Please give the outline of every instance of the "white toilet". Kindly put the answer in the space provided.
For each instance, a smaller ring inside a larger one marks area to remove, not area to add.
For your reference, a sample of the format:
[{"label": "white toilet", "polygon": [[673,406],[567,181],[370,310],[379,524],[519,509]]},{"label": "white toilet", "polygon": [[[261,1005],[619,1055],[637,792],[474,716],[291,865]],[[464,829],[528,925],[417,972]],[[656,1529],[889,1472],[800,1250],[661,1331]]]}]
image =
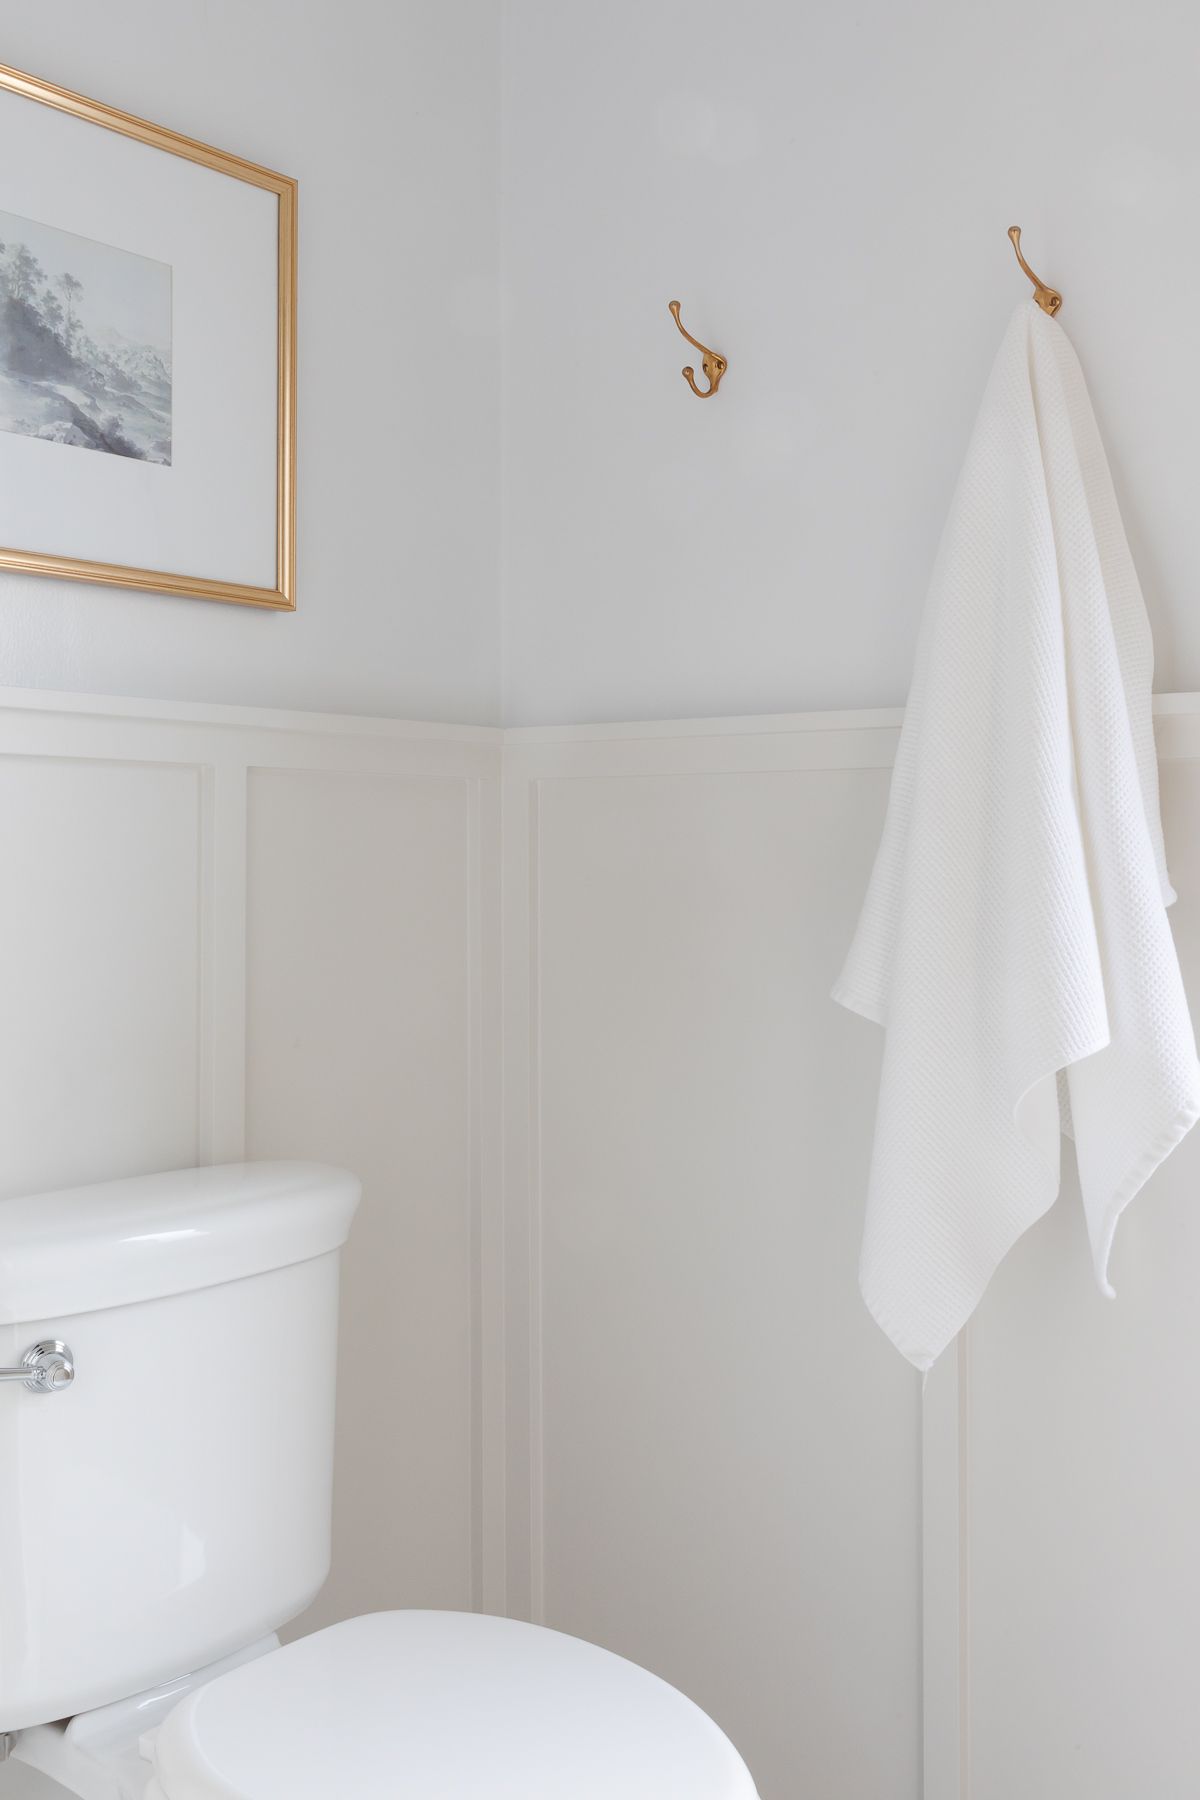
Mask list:
[{"label": "white toilet", "polygon": [[235,1165],[121,1181],[0,1203],[0,1730],[11,1753],[85,1800],[755,1800],[753,1781],[734,1748],[707,1715],[657,1677],[597,1647],[540,1627],[474,1614],[394,1611],[357,1617],[280,1648],[273,1632],[310,1603],[329,1569],[338,1259],[360,1194],[357,1180],[338,1170],[297,1163]]}]

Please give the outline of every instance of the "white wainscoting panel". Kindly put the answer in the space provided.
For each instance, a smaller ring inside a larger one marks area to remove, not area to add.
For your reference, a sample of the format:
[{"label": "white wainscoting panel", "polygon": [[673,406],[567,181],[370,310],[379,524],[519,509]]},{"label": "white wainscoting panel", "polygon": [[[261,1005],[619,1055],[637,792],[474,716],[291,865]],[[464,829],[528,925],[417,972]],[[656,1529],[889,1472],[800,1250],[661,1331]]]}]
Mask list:
[{"label": "white wainscoting panel", "polygon": [[0,1140],[0,1193],[245,1156],[307,1157],[346,1164],[364,1178],[364,1203],[345,1259],[334,1571],[309,1623],[376,1606],[496,1604],[502,1511],[487,1487],[502,1480],[499,1311],[482,1275],[482,1254],[496,1219],[499,733],[334,717],[13,692],[0,694]]},{"label": "white wainscoting panel", "polygon": [[[920,1750],[920,1380],[884,1340],[857,1299],[856,1264],[880,1038],[828,1001],[882,821],[894,728],[887,722],[859,729],[627,732],[570,740],[559,734],[509,734],[506,826],[528,819],[528,842],[507,844],[506,970],[513,984],[525,956],[529,1002],[509,1013],[506,1036],[512,1135],[533,1124],[521,1189],[511,1188],[510,1416],[513,1483],[527,1470],[528,1501],[511,1507],[514,1567],[528,1567],[535,1616],[633,1657],[682,1687],[721,1722],[744,1751],[766,1800],[805,1794],[915,1800]],[[516,1353],[520,1317],[528,1321],[528,1356]]]},{"label": "white wainscoting panel", "polygon": [[[1094,1292],[1074,1187],[1004,1265],[969,1331],[935,1369],[924,1393],[862,1312],[854,1272],[876,1091],[879,1033],[826,1001],[853,924],[880,824],[897,717],[859,714],[505,734],[505,1022],[509,1584],[513,1604],[642,1659],[706,1704],[742,1746],[768,1800],[818,1793],[863,1800],[1195,1799],[1200,1740],[1194,1697],[1200,1570],[1193,1547],[1200,1496],[1200,1429],[1190,1426],[1200,1348],[1194,1272],[1200,1267],[1200,1134],[1179,1149],[1121,1223],[1114,1304]],[[1166,828],[1179,899],[1173,921],[1196,1012],[1200,1012],[1200,701],[1181,695],[1157,702]]]},{"label": "white wainscoting panel", "polygon": [[[899,716],[883,713],[501,732],[0,691],[0,1194],[248,1154],[317,1156],[358,1169],[367,1193],[346,1263],[334,1577],[306,1624],[376,1605],[472,1605],[534,1617],[610,1644],[679,1684],[732,1732],[769,1800],[1133,1800],[1196,1800],[1200,1752],[1195,1693],[1200,1429],[1192,1423],[1199,1352],[1200,1134],[1181,1146],[1121,1223],[1112,1303],[1093,1291],[1074,1187],[1009,1257],[962,1342],[922,1387],[861,1308],[855,1273],[881,1045],[878,1031],[829,1002],[878,836]],[[1158,702],[1168,848],[1180,897],[1173,920],[1195,1006],[1200,998],[1200,697]]]},{"label": "white wainscoting panel", "polygon": [[95,1179],[98,1174],[147,1172],[197,1161],[203,1129],[200,1101],[201,874],[206,838],[202,770],[179,763],[0,754],[0,1145],[0,1193],[10,1195]]},{"label": "white wainscoting panel", "polygon": [[383,1593],[416,1605],[471,1606],[472,1286],[470,966],[468,948],[472,919],[469,782],[306,770],[256,769],[250,772],[247,1087],[248,1149],[256,1158],[288,1154],[352,1165],[364,1180],[364,1200],[345,1254],[346,1304],[342,1318],[336,1571],[313,1614],[321,1623],[378,1606]]}]

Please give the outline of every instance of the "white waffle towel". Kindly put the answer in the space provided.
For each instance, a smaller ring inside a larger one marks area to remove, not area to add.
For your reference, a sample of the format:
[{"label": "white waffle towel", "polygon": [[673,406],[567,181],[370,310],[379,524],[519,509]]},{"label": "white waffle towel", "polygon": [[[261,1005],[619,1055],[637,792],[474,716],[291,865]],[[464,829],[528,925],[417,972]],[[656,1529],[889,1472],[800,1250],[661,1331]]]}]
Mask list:
[{"label": "white waffle towel", "polygon": [[1056,1200],[1062,1129],[1074,1137],[1095,1272],[1103,1292],[1118,1216],[1200,1114],[1200,1081],[1194,1039],[1165,907],[1173,899],[1163,853],[1151,711],[1152,648],[1145,609],[1079,362],[1061,327],[1029,300],[1012,318],[990,378],[933,574],[882,838],[860,922],[834,998],[887,1028],[860,1276],[865,1302],[884,1331],[918,1369],[927,1369],[968,1319],[1008,1249]]}]

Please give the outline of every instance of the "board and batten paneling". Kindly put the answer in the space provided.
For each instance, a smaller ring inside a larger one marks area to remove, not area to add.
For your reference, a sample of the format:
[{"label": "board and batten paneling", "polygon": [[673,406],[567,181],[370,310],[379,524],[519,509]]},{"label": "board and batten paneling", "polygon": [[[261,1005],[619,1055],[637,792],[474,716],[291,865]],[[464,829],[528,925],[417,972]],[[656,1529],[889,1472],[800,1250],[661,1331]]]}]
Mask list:
[{"label": "board and batten paneling", "polygon": [[485,1310],[478,1270],[493,1207],[487,1186],[494,1163],[498,734],[486,730],[8,691],[0,695],[0,1139],[0,1194],[207,1162],[285,1155],[342,1163],[364,1178],[364,1200],[345,1259],[333,1574],[308,1623],[385,1605],[471,1606],[484,1600],[485,1484],[496,1457],[485,1454]]},{"label": "board and batten paneling", "polygon": [[[1193,1547],[1200,1496],[1200,1429],[1191,1425],[1200,1342],[1193,1288],[1200,1255],[1200,1133],[1179,1148],[1121,1224],[1114,1264],[1116,1304],[1095,1292],[1071,1174],[1058,1205],[1009,1257],[960,1343],[921,1385],[864,1314],[854,1278],[881,1047],[879,1031],[829,1003],[876,844],[899,715],[856,714],[507,732],[505,743],[508,1503],[510,1598],[546,1621],[606,1642],[683,1685],[732,1732],[769,1800],[814,1794],[869,1800],[1195,1799],[1200,1739],[1193,1703],[1200,1574]],[[1157,701],[1167,844],[1180,897],[1172,918],[1195,1011],[1200,1003],[1200,702],[1182,695]]]},{"label": "board and batten paneling", "polygon": [[513,1531],[530,1536],[530,1601],[536,1617],[627,1654],[677,1684],[713,1714],[743,1750],[766,1800],[805,1794],[916,1800],[920,1749],[920,1379],[885,1342],[857,1299],[856,1263],[881,1041],[827,998],[882,824],[895,726],[887,719],[857,730],[697,726],[585,734],[510,733],[506,753],[507,823],[524,813],[528,842],[505,843],[512,917],[506,959],[529,959],[528,1013],[507,1019],[508,1081],[528,1120],[529,1363],[511,1365],[511,1430],[529,1432],[530,1504],[510,1508]]},{"label": "board and batten paneling", "polygon": [[[705,1705],[739,1742],[768,1800],[837,1793],[841,1800],[1192,1799],[1196,1791],[1194,1515],[1200,1502],[1200,1435],[1192,1428],[1200,1135],[1180,1147],[1121,1224],[1112,1304],[1092,1289],[1073,1187],[1006,1261],[962,1342],[921,1387],[861,1309],[855,1273],[881,1042],[826,998],[850,936],[882,817],[899,715],[869,713],[498,733],[304,715],[0,692],[0,1193],[246,1154],[319,1156],[358,1168],[367,1193],[346,1263],[334,1576],[306,1625],[376,1604],[484,1605],[580,1632],[644,1662]],[[1200,700],[1183,695],[1157,703],[1176,935],[1192,993],[1200,998]]]}]

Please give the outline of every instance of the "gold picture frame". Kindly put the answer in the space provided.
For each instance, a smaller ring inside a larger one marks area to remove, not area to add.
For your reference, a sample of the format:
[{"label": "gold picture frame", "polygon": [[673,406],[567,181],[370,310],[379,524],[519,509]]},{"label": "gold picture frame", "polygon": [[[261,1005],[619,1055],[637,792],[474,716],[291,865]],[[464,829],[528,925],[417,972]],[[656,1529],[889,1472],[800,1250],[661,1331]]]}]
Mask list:
[{"label": "gold picture frame", "polygon": [[108,130],[274,193],[278,204],[277,307],[277,392],[275,578],[274,587],[251,586],[228,581],[0,546],[0,569],[285,611],[295,610],[296,318],[297,261],[296,256],[297,182],[293,179],[5,65],[0,65],[0,88]]}]

